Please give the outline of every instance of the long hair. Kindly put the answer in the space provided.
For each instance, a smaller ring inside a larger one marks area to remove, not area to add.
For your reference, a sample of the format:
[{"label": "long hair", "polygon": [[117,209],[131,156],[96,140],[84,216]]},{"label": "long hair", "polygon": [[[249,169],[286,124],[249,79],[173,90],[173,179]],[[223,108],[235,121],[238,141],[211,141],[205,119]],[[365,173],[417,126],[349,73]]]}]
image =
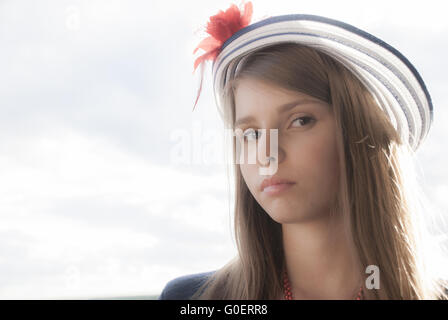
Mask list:
[{"label": "long hair", "polygon": [[[234,129],[235,113],[235,90],[239,81],[248,77],[260,79],[277,86],[307,94],[328,103],[331,107],[337,129],[336,136],[340,168],[340,187],[338,191],[336,205],[339,214],[343,214],[344,228],[349,234],[366,278],[366,267],[370,265],[378,266],[380,273],[380,289],[364,289],[366,299],[447,299],[445,275],[439,274],[433,266],[442,262],[447,267],[444,253],[436,240],[431,238],[423,215],[428,214],[424,195],[417,182],[413,161],[413,153],[407,141],[402,140],[378,102],[356,76],[340,62],[321,51],[295,43],[282,43],[261,48],[233,61],[237,71],[227,80],[223,96],[224,105],[223,112],[226,127]],[[282,292],[282,272],[284,265],[284,256],[281,225],[273,220],[258,203],[249,190],[242,176],[239,165],[236,161],[236,137],[232,136],[233,161],[232,166],[235,179],[234,228],[238,255],[214,273],[196,292],[192,299],[277,299]]]}]

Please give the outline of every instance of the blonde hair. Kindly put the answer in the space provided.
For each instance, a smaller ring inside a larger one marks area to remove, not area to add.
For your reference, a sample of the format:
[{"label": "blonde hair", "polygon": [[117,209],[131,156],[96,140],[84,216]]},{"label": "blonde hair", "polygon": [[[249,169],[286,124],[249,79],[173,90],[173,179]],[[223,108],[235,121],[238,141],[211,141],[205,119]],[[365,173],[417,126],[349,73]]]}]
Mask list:
[{"label": "blonde hair", "polygon": [[[365,299],[447,299],[446,287],[446,276],[432,267],[434,263],[447,265],[442,247],[431,237],[422,215],[428,214],[426,206],[428,201],[419,186],[413,165],[413,153],[407,141],[401,141],[397,132],[374,98],[359,79],[341,63],[321,51],[295,43],[284,43],[262,48],[233,61],[234,67],[238,65],[237,72],[227,79],[223,97],[224,105],[224,119],[227,126],[234,129],[235,113],[234,93],[238,82],[247,77],[254,77],[284,88],[301,92],[331,104],[336,124],[340,170],[340,186],[337,197],[337,211],[344,216],[346,232],[349,232],[361,266],[376,265],[380,271],[380,289],[365,290]],[[256,201],[246,185],[235,159],[236,144],[233,136],[232,141],[233,160],[232,167],[235,177],[235,191],[234,226],[238,255],[217,271],[200,287],[191,299],[276,299],[282,292],[281,272],[284,266],[284,258],[281,225],[273,220]]]}]

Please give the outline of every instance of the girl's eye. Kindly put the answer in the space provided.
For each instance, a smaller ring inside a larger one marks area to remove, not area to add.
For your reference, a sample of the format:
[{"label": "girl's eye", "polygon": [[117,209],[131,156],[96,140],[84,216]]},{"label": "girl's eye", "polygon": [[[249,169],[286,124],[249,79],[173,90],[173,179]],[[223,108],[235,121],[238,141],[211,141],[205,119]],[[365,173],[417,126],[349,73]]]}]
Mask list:
[{"label": "girl's eye", "polygon": [[[313,120],[313,118],[308,116],[302,116],[304,117],[299,117],[294,120],[293,123],[297,121],[297,120],[302,120],[301,122],[302,124],[302,126],[307,124]],[[306,121],[303,120],[304,118]]]},{"label": "girl's eye", "polygon": [[257,135],[261,134],[261,131],[260,131],[250,128],[251,129],[247,129],[243,134],[243,139],[245,140],[249,140],[247,139],[248,135],[253,134]]},{"label": "girl's eye", "polygon": [[[257,136],[259,139],[259,136],[261,133],[262,132],[257,130],[250,128],[243,133],[243,139],[247,141],[249,136]],[[301,120],[300,123],[302,124],[299,126],[304,126],[314,120],[312,117],[308,116],[304,116],[294,119],[293,123],[296,122],[298,121],[296,120]]]}]

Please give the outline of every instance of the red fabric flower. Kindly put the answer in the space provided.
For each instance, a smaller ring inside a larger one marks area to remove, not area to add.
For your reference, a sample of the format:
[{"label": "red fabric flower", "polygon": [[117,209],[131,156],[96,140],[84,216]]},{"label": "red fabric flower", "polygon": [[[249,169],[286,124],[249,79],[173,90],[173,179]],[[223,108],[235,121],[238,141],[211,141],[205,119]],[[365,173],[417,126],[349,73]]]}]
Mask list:
[{"label": "red fabric flower", "polygon": [[210,17],[210,20],[207,25],[206,31],[210,36],[202,40],[192,53],[194,54],[200,48],[207,52],[197,58],[194,63],[194,73],[197,67],[201,64],[201,81],[197,97],[193,109],[196,105],[201,92],[204,69],[204,64],[205,60],[210,60],[214,61],[218,55],[223,44],[228,39],[235,33],[249,24],[252,17],[253,7],[250,1],[244,4],[244,13],[241,12],[237,6],[233,3],[224,13],[222,10],[217,14]]}]

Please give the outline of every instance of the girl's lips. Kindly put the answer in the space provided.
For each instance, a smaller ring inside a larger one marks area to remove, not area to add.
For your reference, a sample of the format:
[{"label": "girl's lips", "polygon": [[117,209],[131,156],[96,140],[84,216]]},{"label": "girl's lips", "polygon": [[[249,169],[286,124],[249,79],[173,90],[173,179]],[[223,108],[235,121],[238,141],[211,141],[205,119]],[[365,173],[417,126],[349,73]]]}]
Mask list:
[{"label": "girl's lips", "polygon": [[281,178],[277,176],[272,176],[274,177],[264,179],[261,184],[260,186],[260,190],[263,191],[264,191],[265,188],[271,186],[271,185],[284,184],[293,184],[296,182],[287,179]]},{"label": "girl's lips", "polygon": [[268,186],[264,188],[263,193],[267,194],[268,195],[277,195],[291,188],[295,183],[279,183],[281,184],[276,184]]}]

